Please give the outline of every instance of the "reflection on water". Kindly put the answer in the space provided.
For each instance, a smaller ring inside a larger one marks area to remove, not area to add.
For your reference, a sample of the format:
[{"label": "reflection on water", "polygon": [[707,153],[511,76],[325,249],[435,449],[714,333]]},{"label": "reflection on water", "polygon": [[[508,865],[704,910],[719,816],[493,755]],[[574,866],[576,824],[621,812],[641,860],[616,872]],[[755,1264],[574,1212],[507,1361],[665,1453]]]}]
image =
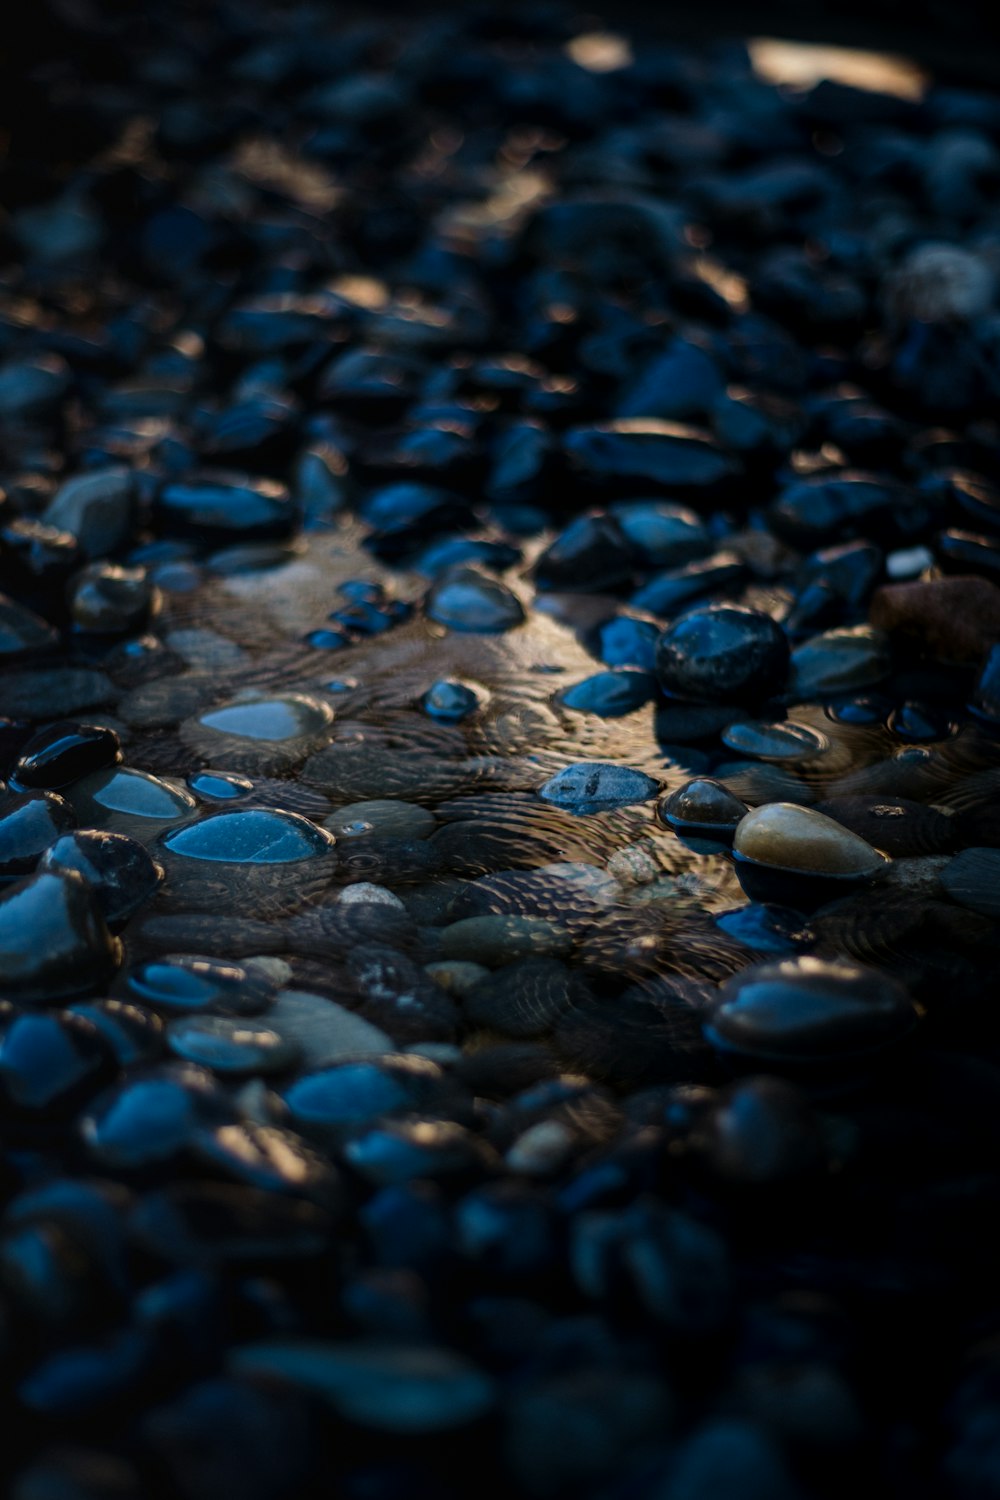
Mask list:
[{"label": "reflection on water", "polygon": [[796,42],[768,37],[756,37],[747,42],[753,66],[759,77],[774,84],[808,88],[825,79],[860,89],[918,101],[923,98],[929,83],[927,73],[910,59],[896,55],[843,47]]}]

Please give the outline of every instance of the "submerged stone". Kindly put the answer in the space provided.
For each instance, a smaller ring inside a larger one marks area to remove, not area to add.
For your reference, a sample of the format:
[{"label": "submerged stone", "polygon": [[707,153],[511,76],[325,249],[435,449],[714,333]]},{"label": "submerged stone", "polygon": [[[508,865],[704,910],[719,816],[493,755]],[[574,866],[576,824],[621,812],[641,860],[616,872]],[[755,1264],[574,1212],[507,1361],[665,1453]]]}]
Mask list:
[{"label": "submerged stone", "polygon": [[601,762],[583,762],[564,769],[539,788],[538,795],[544,800],[574,813],[585,814],[599,812],[650,800],[657,792],[659,783],[644,773],[624,766]]},{"label": "submerged stone", "polygon": [[329,854],[336,843],[331,835],[299,815],[276,810],[259,808],[219,813],[166,835],[162,842],[164,849],[186,860],[219,862],[240,865],[278,865],[306,860]]},{"label": "submerged stone", "polygon": [[746,814],[737,827],[734,839],[734,850],[749,859],[781,868],[828,874],[865,876],[876,871],[884,864],[882,856],[867,842],[832,819],[812,809],[789,803],[776,802],[764,805]]}]

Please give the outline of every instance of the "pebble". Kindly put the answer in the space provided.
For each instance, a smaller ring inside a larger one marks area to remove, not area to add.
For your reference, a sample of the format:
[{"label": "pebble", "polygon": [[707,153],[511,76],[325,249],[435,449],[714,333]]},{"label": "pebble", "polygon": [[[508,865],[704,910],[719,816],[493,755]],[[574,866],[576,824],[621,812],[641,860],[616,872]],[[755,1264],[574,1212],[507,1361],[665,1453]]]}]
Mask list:
[{"label": "pebble", "polygon": [[480,706],[480,699],[474,689],[462,683],[443,679],[434,683],[421,698],[421,706],[431,719],[444,723],[458,723],[475,713]]},{"label": "pebble", "polygon": [[[84,992],[107,982],[120,960],[120,944],[110,935],[97,902],[82,877],[74,872],[54,873],[47,871],[31,875],[0,892],[0,995],[20,1003],[53,1000]],[[29,946],[25,935],[33,935]]]},{"label": "pebble", "polygon": [[950,897],[964,907],[992,918],[1000,916],[1000,849],[966,848],[951,860],[941,872],[941,882]]},{"label": "pebble", "polygon": [[115,932],[153,897],[163,877],[163,871],[141,843],[122,834],[86,829],[62,834],[46,849],[38,865],[39,871],[76,872],[84,878],[93,894],[109,927]]},{"label": "pebble", "polygon": [[429,837],[437,825],[434,815],[431,811],[415,803],[391,799],[382,799],[346,804],[324,819],[324,825],[339,840],[372,836],[405,839],[421,839]]},{"label": "pebble", "polygon": [[70,800],[79,820],[84,824],[142,839],[152,837],[163,828],[189,819],[197,809],[194,798],[179,786],[131,767],[123,766],[87,775],[71,787]]},{"label": "pebble", "polygon": [[39,858],[49,845],[76,824],[71,806],[55,792],[40,791],[6,796],[0,804],[0,882],[8,882],[30,873],[37,865]]},{"label": "pebble", "polygon": [[524,609],[516,595],[499,581],[471,567],[465,566],[452,569],[433,583],[427,595],[426,612],[430,619],[452,631],[490,634],[506,632],[522,624],[525,618]]},{"label": "pebble", "polygon": [[931,655],[953,662],[978,662],[1000,639],[1000,586],[982,577],[957,575],[947,578],[887,585],[875,594],[871,607],[871,623],[895,639],[912,643]]},{"label": "pebble", "polygon": [[699,701],[759,701],[782,688],[789,663],[789,647],[782,628],[761,611],[730,605],[718,605],[689,612],[664,632],[657,646],[656,672],[663,689],[677,697]]},{"label": "pebble", "polygon": [[849,1062],[897,1043],[912,1030],[918,1016],[904,987],[888,976],[862,966],[802,957],[758,965],[736,976],[724,986],[710,1016],[705,1034],[724,1054],[778,1067],[800,1063]]},{"label": "pebble", "polygon": [[456,1353],[433,1345],[412,1345],[360,1340],[350,1343],[303,1339],[244,1344],[229,1357],[233,1374],[287,1382],[322,1399],[342,1420],[384,1433],[406,1435],[445,1433],[482,1419],[494,1405],[494,1390],[490,1378]]},{"label": "pebble", "polygon": [[13,775],[19,785],[58,791],[87,775],[107,769],[120,763],[122,759],[119,736],[113,729],[99,724],[60,721],[49,725],[32,736],[23,748],[15,764]]},{"label": "pebble", "polygon": [[623,766],[598,762],[584,762],[565,768],[539,788],[538,794],[544,801],[581,815],[604,811],[650,800],[656,794],[659,784],[644,773]]},{"label": "pebble", "polygon": [[405,904],[399,897],[385,887],[368,882],[357,882],[343,887],[338,894],[337,901],[343,904],[373,904],[385,906],[398,910],[405,911]]},{"label": "pebble", "polygon": [[286,988],[278,994],[267,1015],[267,1026],[300,1050],[305,1067],[316,1069],[347,1057],[388,1053],[393,1051],[393,1042],[386,1033],[367,1020],[326,997]]},{"label": "pebble", "polygon": [[196,1015],[170,1021],[166,1028],[166,1045],[178,1057],[226,1076],[280,1073],[295,1064],[299,1050],[277,1031],[248,1020],[216,1015]]},{"label": "pebble", "polygon": [[91,560],[104,558],[118,551],[130,538],[136,516],[136,488],[132,472],[125,466],[117,465],[74,476],[60,486],[43,514],[44,523],[74,536],[85,557]]},{"label": "pebble", "polygon": [[745,813],[734,834],[734,850],[748,859],[780,868],[839,875],[865,876],[880,868],[882,861],[877,851],[864,840],[827,816],[815,810],[777,801]]},{"label": "pebble", "polygon": [[69,593],[70,608],[74,625],[79,631],[100,635],[130,634],[139,632],[159,608],[159,594],[143,567],[128,568],[105,562],[95,562],[81,570],[71,582]]}]

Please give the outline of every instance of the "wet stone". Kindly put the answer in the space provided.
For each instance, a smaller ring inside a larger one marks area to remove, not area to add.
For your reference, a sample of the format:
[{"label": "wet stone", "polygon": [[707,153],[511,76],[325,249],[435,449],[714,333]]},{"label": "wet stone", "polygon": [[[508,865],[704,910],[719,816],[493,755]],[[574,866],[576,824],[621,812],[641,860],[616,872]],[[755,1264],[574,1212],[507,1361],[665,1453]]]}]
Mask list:
[{"label": "wet stone", "polygon": [[331,855],[335,842],[329,834],[299,815],[268,809],[255,809],[230,812],[221,812],[167,834],[162,841],[163,850],[182,860],[240,865],[282,865]]},{"label": "wet stone", "polygon": [[859,626],[833,629],[812,637],[792,652],[789,690],[795,701],[802,702],[853,691],[883,681],[889,674],[892,663],[889,639],[883,631],[869,626]]},{"label": "wet stone", "polygon": [[182,822],[192,817],[197,807],[194,799],[180,787],[145,772],[124,766],[86,776],[72,786],[70,801],[81,823],[134,837],[141,840],[151,838],[166,826]]},{"label": "wet stone", "polygon": [[44,523],[68,533],[76,539],[85,557],[97,560],[114,553],[129,540],[135,517],[135,486],[131,471],[122,465],[76,475],[61,485],[44,513]]},{"label": "wet stone", "polygon": [[0,882],[8,882],[30,873],[36,866],[40,857],[50,844],[76,825],[71,806],[56,793],[39,791],[6,796],[0,803]]},{"label": "wet stone", "polygon": [[538,558],[534,572],[537,587],[544,589],[599,592],[611,589],[629,579],[633,568],[632,551],[627,538],[614,519],[605,515],[596,514],[575,519]]},{"label": "wet stone", "polygon": [[319,1340],[301,1339],[244,1345],[230,1356],[233,1373],[287,1383],[319,1397],[346,1422],[385,1433],[409,1436],[451,1431],[483,1418],[494,1404],[494,1388],[489,1377],[456,1352],[430,1344],[415,1345],[359,1340],[352,1343],[325,1343]]},{"label": "wet stone", "polygon": [[597,673],[558,693],[556,700],[565,707],[581,713],[592,713],[604,718],[613,718],[628,714],[645,705],[654,696],[657,687],[656,678],[649,672],[625,669]]},{"label": "wet stone", "polygon": [[85,568],[71,581],[69,593],[70,609],[74,625],[78,631],[99,635],[114,635],[139,632],[158,609],[159,594],[143,567],[130,568],[108,563],[94,563]]},{"label": "wet stone", "polygon": [[166,1029],[166,1045],[176,1056],[225,1076],[279,1073],[291,1067],[298,1058],[298,1049],[279,1033],[259,1023],[217,1015],[198,1015],[170,1021]]},{"label": "wet stone", "polygon": [[477,711],[480,706],[480,699],[474,689],[464,683],[442,679],[434,683],[421,698],[421,706],[427,715],[438,722],[449,723],[459,723]]},{"label": "wet stone", "polygon": [[775,723],[749,721],[732,723],[724,729],[721,738],[723,744],[738,755],[768,761],[811,761],[828,749],[828,742],[823,735],[803,725],[790,721]]},{"label": "wet stone", "polygon": [[656,795],[658,783],[644,773],[622,766],[599,762],[585,762],[565,768],[539,788],[538,796],[556,806],[578,814],[595,813],[647,801]]},{"label": "wet stone", "polygon": [[905,798],[841,796],[816,804],[815,811],[833,819],[876,848],[893,857],[940,854],[954,847],[955,835],[952,818],[930,806]]},{"label": "wet stone", "polygon": [[296,693],[274,698],[249,693],[243,697],[202,712],[181,727],[181,736],[188,747],[220,768],[248,774],[276,774],[289,770],[327,742],[334,712],[320,700]]},{"label": "wet stone", "polygon": [[326,997],[290,989],[280,992],[267,1014],[267,1026],[299,1049],[305,1067],[315,1069],[347,1057],[388,1053],[394,1049],[389,1035],[370,1022]]},{"label": "wet stone", "polygon": [[9,661],[49,651],[58,644],[58,633],[39,616],[0,593],[0,660]]},{"label": "wet stone", "polygon": [[505,632],[523,623],[525,616],[522,605],[514,593],[499,581],[470,567],[461,567],[450,571],[432,585],[428,593],[425,607],[428,618],[455,632],[492,634]]},{"label": "wet stone", "polygon": [[53,1000],[91,990],[110,978],[120,959],[120,944],[110,936],[97,902],[81,876],[74,873],[41,872],[16,883],[0,893],[0,995],[22,1003]]},{"label": "wet stone", "polygon": [[114,1060],[97,1027],[87,1018],[67,1012],[48,1011],[17,1015],[0,1030],[0,1092],[6,1108],[13,1113],[46,1116],[66,1114],[77,1108],[113,1077]]},{"label": "wet stone", "polygon": [[391,799],[380,799],[347,804],[328,816],[323,824],[339,840],[372,836],[405,839],[421,839],[429,837],[437,825],[433,813],[415,803]]},{"label": "wet stone", "polygon": [[[2,682],[5,713],[14,716],[22,716],[35,722],[51,719],[53,705],[58,704],[60,712],[69,714],[95,708],[110,702],[116,697],[113,681],[101,670],[83,667],[47,667],[4,676]],[[2,623],[0,623],[0,639],[2,639]]]},{"label": "wet stone", "polygon": [[412,1054],[345,1060],[316,1072],[303,1073],[281,1092],[289,1118],[296,1129],[322,1140],[341,1141],[379,1120],[392,1116],[413,1114],[450,1103],[450,1091],[440,1067],[427,1059]]},{"label": "wet stone", "polygon": [[941,882],[952,900],[969,909],[995,919],[1000,915],[1000,850],[989,848],[970,848],[964,850],[948,863],[941,875]]},{"label": "wet stone", "polygon": [[80,1118],[80,1132],[88,1152],[107,1169],[131,1171],[168,1161],[191,1144],[201,1130],[234,1121],[234,1108],[206,1070],[179,1061],[135,1069],[122,1081],[98,1096]]},{"label": "wet stone", "polygon": [[439,935],[439,950],[444,959],[479,962],[493,967],[522,958],[552,958],[565,955],[572,946],[572,938],[554,924],[539,918],[515,916],[491,915],[465,918],[442,929]]},{"label": "wet stone", "polygon": [[688,832],[726,841],[731,839],[737,826],[748,811],[747,805],[721,783],[710,779],[696,779],[688,782],[657,804],[657,814],[660,820],[679,833]]},{"label": "wet stone", "polygon": [[221,962],[192,955],[167,955],[162,958],[148,961],[128,970],[119,980],[118,987],[123,997],[169,1015],[188,1015],[208,1012],[216,1015],[241,1017],[258,1015],[267,1009],[273,997],[273,985],[239,964]]},{"label": "wet stone", "polygon": [[917,1014],[905,988],[890,977],[863,966],[804,957],[759,965],[734,977],[723,987],[708,1024],[706,1035],[724,1054],[772,1065],[847,1061],[880,1051],[904,1038],[916,1024]]},{"label": "wet stone", "polygon": [[194,477],[164,485],[156,498],[154,515],[167,534],[193,537],[198,541],[222,544],[238,540],[283,538],[291,533],[295,520],[295,509],[285,486],[274,480],[218,472]]},{"label": "wet stone", "polygon": [[101,771],[121,763],[120,736],[112,729],[98,724],[58,721],[41,730],[26,743],[14,767],[13,776],[21,786],[58,790],[89,774]]},{"label": "wet stone", "polygon": [[598,653],[602,661],[609,667],[633,667],[652,672],[655,661],[655,649],[660,632],[659,627],[651,622],[623,615],[616,617],[600,627],[598,633]]},{"label": "wet stone", "polygon": [[243,799],[251,795],[254,789],[251,781],[235,772],[205,770],[191,773],[185,779],[186,788],[199,799],[211,803],[219,802],[224,803]]},{"label": "wet stone", "polygon": [[734,838],[734,848],[737,853],[758,862],[783,868],[822,873],[864,876],[879,868],[882,862],[877,852],[867,842],[832,819],[812,809],[776,802],[757,808],[746,814],[738,826]]},{"label": "wet stone", "polygon": [[74,871],[83,877],[94,896],[109,927],[116,931],[154,895],[162,878],[162,871],[141,843],[122,834],[86,829],[63,834],[47,848],[39,863],[39,869],[55,872]]},{"label": "wet stone", "polygon": [[783,685],[789,662],[788,642],[780,626],[760,611],[729,605],[720,605],[690,612],[666,630],[658,643],[656,669],[662,688],[678,697],[704,701],[756,701],[767,697]]},{"label": "wet stone", "polygon": [[77,1002],[67,1007],[67,1013],[82,1017],[92,1023],[121,1069],[156,1060],[164,1051],[164,1028],[160,1017],[144,1006],[123,1001],[109,999]]}]

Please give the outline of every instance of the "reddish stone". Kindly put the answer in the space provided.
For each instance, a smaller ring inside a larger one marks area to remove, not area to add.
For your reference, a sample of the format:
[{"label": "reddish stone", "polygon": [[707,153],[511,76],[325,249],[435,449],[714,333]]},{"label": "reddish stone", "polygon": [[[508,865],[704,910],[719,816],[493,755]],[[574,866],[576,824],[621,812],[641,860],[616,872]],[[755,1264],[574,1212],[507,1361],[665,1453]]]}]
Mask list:
[{"label": "reddish stone", "polygon": [[979,660],[1000,640],[1000,587],[981,577],[960,575],[928,581],[909,582],[884,586],[874,594],[870,611],[870,622],[896,638],[912,642],[928,654],[948,661],[971,662]]}]

